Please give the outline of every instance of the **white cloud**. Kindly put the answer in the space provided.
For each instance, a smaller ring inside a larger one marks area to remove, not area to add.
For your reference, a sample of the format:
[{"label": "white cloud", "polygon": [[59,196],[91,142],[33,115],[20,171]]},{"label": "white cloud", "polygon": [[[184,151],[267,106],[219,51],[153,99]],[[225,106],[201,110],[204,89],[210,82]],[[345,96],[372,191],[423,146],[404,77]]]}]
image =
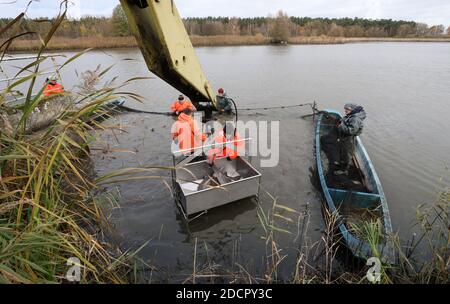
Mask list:
[{"label": "white cloud", "polygon": [[368,2],[367,1],[368,10],[367,8],[367,13],[365,16],[365,18],[372,19],[380,19],[384,16],[383,12],[381,0],[372,0]]},{"label": "white cloud", "polygon": [[81,0],[71,0],[70,5],[69,3],[68,15],[69,17],[78,19],[82,17],[83,14],[81,4]]},{"label": "white cloud", "polygon": [[[410,20],[431,24],[443,24],[448,26],[450,22],[450,1],[445,0],[328,0],[219,0],[175,0],[181,15],[185,17],[226,16],[251,17],[258,16],[265,16],[276,13],[280,8],[292,16],[331,17],[360,17],[376,19],[384,18]],[[119,0],[69,0],[74,4],[69,9],[69,16],[76,17],[82,15],[107,16],[111,14],[114,7],[119,4]],[[60,0],[42,0],[33,2],[28,12],[28,17],[55,16],[58,12]],[[18,0],[13,4],[7,4],[10,0],[0,0],[0,9],[2,17],[12,17],[24,10],[29,0]]]}]

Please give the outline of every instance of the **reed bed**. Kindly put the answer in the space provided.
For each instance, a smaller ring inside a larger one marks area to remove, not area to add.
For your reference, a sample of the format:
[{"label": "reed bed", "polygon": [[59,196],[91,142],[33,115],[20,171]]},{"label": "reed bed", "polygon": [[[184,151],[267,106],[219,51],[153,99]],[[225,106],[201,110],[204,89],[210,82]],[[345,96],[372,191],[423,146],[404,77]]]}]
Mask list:
[{"label": "reed bed", "polygon": [[102,127],[90,118],[101,114],[100,106],[105,102],[115,98],[114,90],[110,88],[93,93],[88,97],[71,95],[75,103],[85,99],[82,107],[69,107],[63,112],[44,130],[30,134],[22,133],[22,127],[27,121],[26,117],[33,107],[44,101],[39,95],[34,97],[23,106],[21,123],[11,130],[1,132],[0,151],[1,188],[0,201],[0,283],[54,283],[65,282],[68,269],[68,259],[75,258],[79,261],[82,269],[79,282],[101,282],[122,283],[127,282],[130,254],[124,253],[105,240],[110,228],[100,205],[93,194],[98,185],[91,178],[91,165],[89,157],[90,130]]},{"label": "reed bed", "polygon": [[[23,134],[19,124],[13,132],[2,132],[0,147],[1,172],[0,217],[0,282],[21,283],[49,283],[64,282],[67,265],[68,258],[76,258],[81,262],[82,268],[81,282],[107,282],[122,283],[126,281],[120,268],[126,269],[125,256],[117,249],[105,242],[105,233],[109,229],[101,207],[93,196],[91,191],[97,187],[90,178],[89,147],[90,138],[89,133],[95,123],[89,120],[90,115],[96,113],[99,105],[114,97],[109,93],[102,97],[97,96],[80,108],[67,109],[45,130],[31,134]],[[25,124],[27,114],[35,103],[31,103],[23,107],[23,116],[21,124]]]},{"label": "reed bed", "polygon": [[[35,60],[19,70],[6,88],[0,91],[0,113],[5,127],[0,130],[0,283],[61,283],[73,281],[84,283],[125,283],[133,281],[132,270],[136,263],[135,252],[123,252],[108,241],[107,237],[110,231],[102,206],[96,199],[95,192],[98,188],[97,182],[91,178],[92,165],[89,160],[89,145],[92,140],[91,131],[102,127],[94,118],[106,114],[102,108],[103,104],[124,95],[130,95],[122,90],[131,80],[116,86],[113,81],[106,81],[100,89],[96,89],[89,92],[67,92],[62,96],[72,101],[45,129],[30,134],[25,132],[31,113],[44,102],[51,104],[52,98],[43,98],[43,88],[38,87],[36,95],[35,85],[36,77],[41,74],[39,66],[42,62],[51,59],[40,56],[48,47],[53,34],[65,17],[66,9],[63,2],[62,9],[46,37],[42,37]],[[29,84],[27,92],[21,94],[26,97],[24,103],[14,110],[22,115],[16,125],[7,124],[7,114],[12,110],[6,102],[20,84]],[[57,73],[84,53],[80,52],[56,67]],[[96,78],[101,79],[111,68],[107,68],[97,72]],[[9,49],[10,43],[1,45],[2,58]],[[72,276],[72,266],[79,267],[78,275]],[[11,24],[0,31],[5,32],[15,24]],[[19,22],[23,15],[19,15],[14,22]],[[138,99],[138,95],[132,94],[132,98]],[[29,76],[20,78],[24,73]]]},{"label": "reed bed", "polygon": [[393,38],[365,37],[350,37],[342,38],[344,41],[344,43],[351,43],[374,42],[450,42],[450,36],[443,36],[439,37],[399,37]]},{"label": "reed bed", "polygon": [[[124,37],[106,37],[100,36],[98,37],[90,37],[74,38],[56,37],[52,38],[47,47],[47,50],[81,50],[89,48],[95,48],[99,49],[104,48],[124,48],[137,47],[137,43],[134,37],[130,36]],[[220,36],[191,36],[191,40],[194,46],[225,46],[248,45],[260,45],[269,44],[269,39],[261,35],[251,36],[218,35]],[[39,49],[41,42],[37,39],[18,39],[13,42],[9,48],[10,51],[21,52],[31,52]]]},{"label": "reed bed", "polygon": [[[137,42],[133,36],[119,37],[112,36],[110,37],[99,36],[97,37],[85,37],[77,38],[53,37],[46,50],[82,50],[88,48],[108,49],[111,48],[126,48],[137,47]],[[387,38],[365,37],[357,37],[353,38],[345,37],[315,36],[298,36],[296,37],[290,37],[288,41],[289,44],[319,45],[334,44],[361,43],[366,42],[450,42],[450,37],[434,38]],[[246,35],[242,36],[234,35],[199,36],[195,35],[190,37],[194,46],[229,46],[252,45],[266,45],[271,44],[270,38],[261,35]],[[17,39],[11,45],[9,50],[19,52],[31,52],[39,49],[40,43],[39,39]]]},{"label": "reed bed", "polygon": [[271,43],[269,39],[261,34],[253,36],[249,35],[245,36],[229,35],[204,36],[190,36],[191,40],[194,46],[226,46],[249,45],[263,45]]},{"label": "reed bed", "polygon": [[[101,36],[97,37],[68,38],[62,37],[54,37],[49,43],[46,49],[49,50],[83,50],[89,48],[122,48],[137,47],[137,43],[134,37],[130,36],[126,37],[106,37]],[[34,52],[40,48],[41,43],[38,39],[22,40],[17,39],[12,44],[9,51],[26,52]]]},{"label": "reed bed", "polygon": [[323,36],[304,36],[290,37],[288,41],[290,45],[291,44],[307,44],[305,45],[336,44],[361,43],[368,42],[450,42],[450,37],[445,37],[445,36],[438,38],[425,37],[421,38],[414,37],[408,38],[392,38],[380,37],[382,38],[374,37],[337,37],[327,36],[321,35]]},{"label": "reed bed", "polygon": [[[447,189],[439,194],[435,202],[426,208],[422,206],[417,207],[417,218],[414,224],[421,227],[419,236],[405,243],[396,236],[392,236],[396,252],[397,261],[394,265],[382,262],[379,274],[379,279],[371,283],[367,278],[367,272],[369,268],[364,261],[353,258],[341,241],[341,236],[337,234],[336,225],[340,220],[337,214],[330,213],[324,206],[323,213],[325,224],[321,239],[317,242],[311,243],[307,236],[309,224],[309,213],[308,206],[300,212],[287,207],[279,203],[276,198],[268,193],[269,198],[272,202],[270,208],[263,208],[261,203],[257,203],[257,212],[263,232],[261,238],[265,239],[266,248],[265,269],[262,275],[258,275],[244,267],[236,261],[229,267],[215,263],[208,259],[205,263],[199,263],[196,249],[194,253],[193,273],[185,279],[184,283],[271,283],[304,284],[409,284],[448,284],[450,280],[450,237],[449,233],[450,217],[450,193]],[[298,231],[294,241],[298,249],[291,277],[280,277],[277,270],[291,258],[278,243],[277,234],[295,234],[291,231],[279,228],[281,224],[286,223],[298,222]],[[373,222],[366,222],[359,233],[367,239],[373,251],[373,257],[381,258],[378,245],[382,238],[379,227],[381,223]],[[426,251],[427,259],[420,255]],[[317,263],[320,258],[321,262]]]},{"label": "reed bed", "polygon": [[312,37],[304,36],[300,36],[296,37],[292,37],[287,41],[291,44],[306,44],[310,45],[310,44],[314,45],[327,44],[343,44],[347,42],[345,38],[341,37],[318,36],[310,36]]}]

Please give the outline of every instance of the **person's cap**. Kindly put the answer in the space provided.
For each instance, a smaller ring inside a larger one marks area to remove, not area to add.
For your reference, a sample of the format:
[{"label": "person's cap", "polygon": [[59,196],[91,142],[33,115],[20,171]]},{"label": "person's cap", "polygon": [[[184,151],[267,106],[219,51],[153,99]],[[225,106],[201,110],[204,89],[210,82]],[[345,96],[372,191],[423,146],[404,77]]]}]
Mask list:
[{"label": "person's cap", "polygon": [[219,94],[223,94],[224,93],[224,89],[223,88],[219,88],[218,91]]},{"label": "person's cap", "polygon": [[54,74],[52,75],[47,79],[50,81],[57,81],[57,76]]},{"label": "person's cap", "polygon": [[344,105],[344,109],[350,110],[354,110],[357,106],[356,104],[352,103],[348,103]]},{"label": "person's cap", "polygon": [[184,96],[183,95],[179,95],[178,100],[181,100],[179,101],[184,100]]}]

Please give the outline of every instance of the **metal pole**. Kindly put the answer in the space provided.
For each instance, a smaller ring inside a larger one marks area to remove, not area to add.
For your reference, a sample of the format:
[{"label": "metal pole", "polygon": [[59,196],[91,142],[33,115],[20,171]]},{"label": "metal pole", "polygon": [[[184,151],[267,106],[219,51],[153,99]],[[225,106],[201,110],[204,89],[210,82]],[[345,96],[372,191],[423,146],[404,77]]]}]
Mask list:
[{"label": "metal pole", "polygon": [[212,147],[210,148],[218,147],[216,146],[222,147],[229,144],[234,143],[244,142],[252,140],[252,138],[248,138],[244,139],[229,141],[221,143],[215,143],[207,145],[200,146],[172,152],[173,155],[176,155],[181,154],[186,152],[190,152],[201,149],[208,148]]}]

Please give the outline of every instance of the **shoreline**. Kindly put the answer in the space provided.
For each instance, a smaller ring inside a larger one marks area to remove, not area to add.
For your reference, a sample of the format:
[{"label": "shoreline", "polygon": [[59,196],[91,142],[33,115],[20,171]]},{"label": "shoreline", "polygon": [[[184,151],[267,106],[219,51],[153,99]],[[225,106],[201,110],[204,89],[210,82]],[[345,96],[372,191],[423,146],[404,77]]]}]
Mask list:
[{"label": "shoreline", "polygon": [[[135,39],[131,35],[126,37],[100,37],[70,38],[56,37],[51,40],[46,50],[62,51],[77,50],[81,50],[89,48],[103,49],[126,48],[132,48],[138,46]],[[387,38],[365,37],[348,37],[308,36],[290,37],[288,44],[293,45],[328,45],[358,43],[413,42],[417,42],[450,43],[450,37],[434,38],[425,37],[421,38],[416,37],[408,38]],[[270,45],[272,44],[268,38],[261,35],[249,36],[241,36],[222,35],[218,36],[191,36],[191,41],[195,47],[236,46],[265,45]],[[15,40],[9,49],[9,52],[32,52],[38,50],[40,44],[40,40]]]}]

